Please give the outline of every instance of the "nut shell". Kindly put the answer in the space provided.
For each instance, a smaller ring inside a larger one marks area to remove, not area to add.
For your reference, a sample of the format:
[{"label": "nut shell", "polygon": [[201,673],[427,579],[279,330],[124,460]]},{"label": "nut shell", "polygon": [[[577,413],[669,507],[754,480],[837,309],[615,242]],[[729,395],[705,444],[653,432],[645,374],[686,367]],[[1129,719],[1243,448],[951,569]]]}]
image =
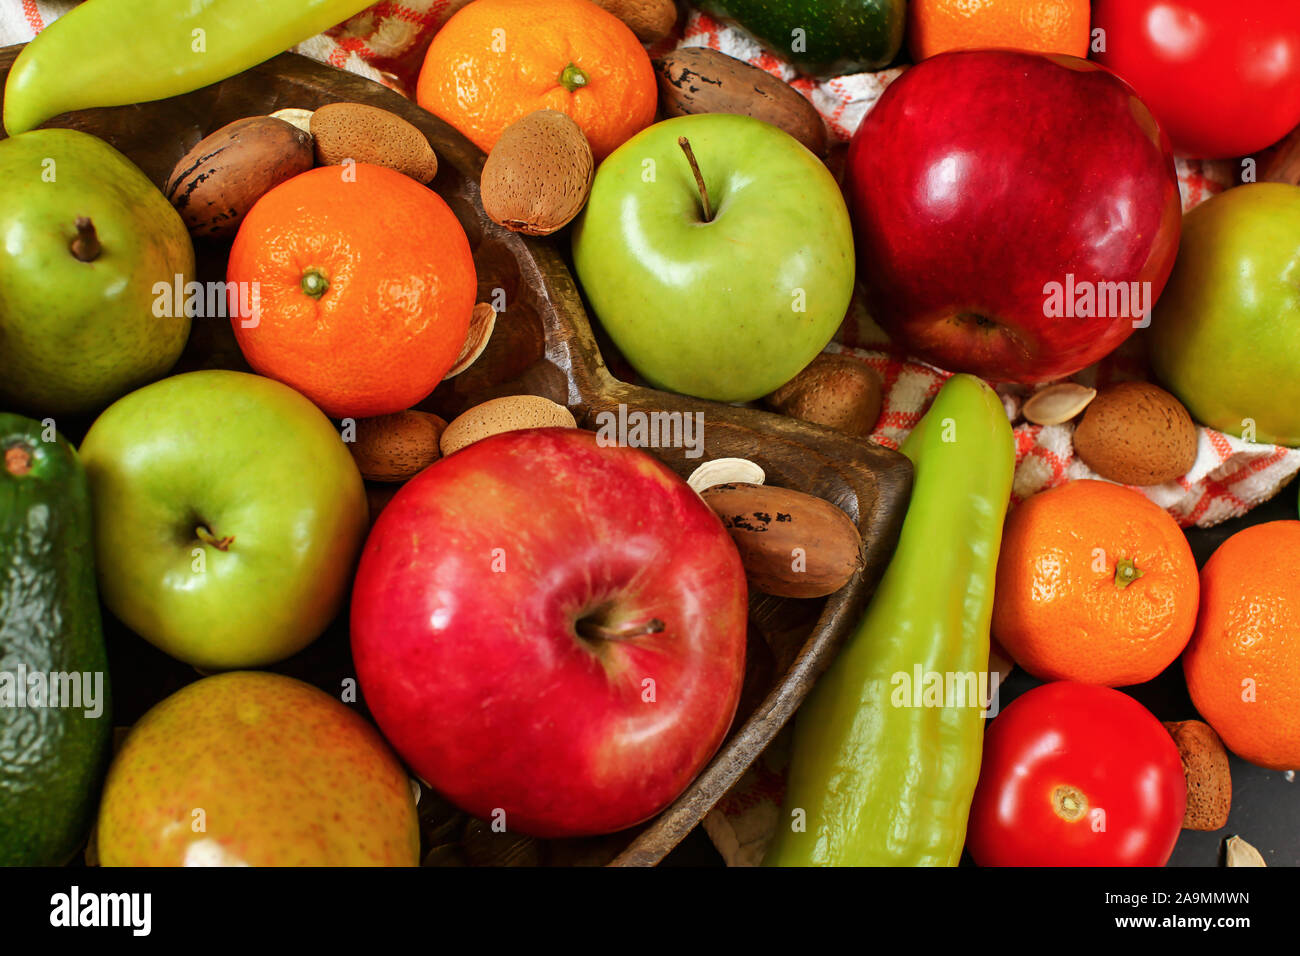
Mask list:
[{"label": "nut shell", "polygon": [[1064,424],[1081,414],[1097,395],[1096,390],[1073,382],[1062,382],[1047,386],[1034,392],[1024,403],[1022,413],[1028,422],[1046,426]]},{"label": "nut shell", "polygon": [[801,420],[825,426],[858,437],[864,437],[870,434],[880,413],[882,401],[881,382],[876,373],[862,362],[845,355],[824,353],[819,355],[798,375],[765,398],[765,403],[773,410]]},{"label": "nut shell", "polygon": [[480,181],[481,198],[484,210],[493,221],[513,231],[533,236],[550,235],[570,222],[581,211],[589,196],[594,176],[594,160],[587,139],[579,126],[567,114],[547,109],[528,114],[505,129],[485,162]]},{"label": "nut shell", "polygon": [[449,455],[475,442],[493,435],[515,430],[548,427],[576,427],[576,421],[568,409],[543,397],[534,395],[514,395],[489,400],[466,411],[452,421],[442,433],[440,444],[443,455]]},{"label": "nut shell", "polygon": [[357,420],[355,440],[347,444],[363,477],[369,480],[383,482],[403,482],[440,458],[440,438],[448,424],[440,417],[421,411],[410,410]]},{"label": "nut shell", "polygon": [[823,499],[791,489],[740,483],[729,483],[706,488],[701,497],[719,517],[735,542],[750,585],[763,593],[781,597],[812,598],[826,596],[842,588],[862,566],[861,539],[855,524],[843,511]]},{"label": "nut shell", "polygon": [[826,126],[820,115],[810,102],[789,85],[766,71],[716,50],[703,46],[675,50],[654,63],[658,81],[660,106],[665,117],[702,113],[729,113],[747,115],[781,128],[819,157],[827,153]]},{"label": "nut shell", "polygon": [[673,0],[593,0],[596,4],[623,21],[643,44],[654,44],[667,37],[675,26],[677,18],[677,8]]},{"label": "nut shell", "polygon": [[391,112],[364,104],[350,103],[333,103],[315,110],[310,119],[310,131],[315,140],[316,161],[320,165],[338,165],[347,160],[392,168],[422,183],[429,183],[436,175],[438,166],[436,154],[423,133],[412,124]]},{"label": "nut shell", "polygon": [[1074,433],[1074,448],[1080,459],[1103,478],[1126,484],[1144,486],[1170,482],[1187,473],[1195,462],[1198,442],[1197,429],[1185,407],[1170,393],[1148,382],[1121,382],[1101,390],[1088,406]]},{"label": "nut shell", "polygon": [[1227,825],[1231,804],[1232,790],[1229,761],[1225,747],[1215,731],[1201,720],[1163,723],[1178,747],[1187,785],[1187,799],[1183,828],[1201,831],[1216,831]]},{"label": "nut shell", "polygon": [[262,195],[281,183],[312,168],[314,161],[311,136],[287,122],[269,115],[236,120],[204,138],[176,164],[166,182],[164,192],[192,234],[201,237],[226,237],[234,235],[247,212]]},{"label": "nut shell", "polygon": [[710,460],[697,467],[687,479],[688,485],[699,494],[711,487],[722,484],[737,483],[764,485],[766,476],[762,467],[748,459],[730,457]]}]

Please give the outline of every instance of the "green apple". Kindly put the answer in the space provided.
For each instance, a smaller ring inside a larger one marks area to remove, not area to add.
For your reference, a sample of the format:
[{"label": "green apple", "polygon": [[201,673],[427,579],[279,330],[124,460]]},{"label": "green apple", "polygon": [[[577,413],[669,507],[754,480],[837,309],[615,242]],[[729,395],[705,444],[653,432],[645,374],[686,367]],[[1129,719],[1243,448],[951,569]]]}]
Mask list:
[{"label": "green apple", "polygon": [[[577,277],[602,326],[640,375],[657,387],[718,401],[748,401],[769,393],[793,377],[822,350],[845,317],[854,285],[854,249],[849,216],[839,187],[825,166],[790,135],[757,119],[733,114],[695,114],[662,121],[631,138],[599,165],[587,205],[572,233]],[[678,140],[685,137],[701,174],[709,204],[708,215],[687,151]]]},{"label": "green apple", "polygon": [[1211,428],[1260,441],[1300,447],[1300,186],[1258,182],[1226,190],[1185,215],[1181,243],[1172,276],[1155,306],[1148,336],[1149,355],[1158,378],[1185,404],[1194,418]]},{"label": "green apple", "polygon": [[262,666],[287,657],[316,639],[340,608],[368,524],[363,479],[334,425],[309,400],[282,383],[238,371],[204,370],[164,379],[119,399],[94,422],[80,449],[91,488],[100,593],[106,605],[130,628],[172,656],[202,668],[219,670]]},{"label": "green apple", "polygon": [[190,317],[155,314],[156,284],[188,284],[195,271],[194,248],[180,216],[144,173],[110,145],[86,133],[62,128],[27,132],[0,142],[0,400],[39,416],[98,411],[122,394],[166,374],[181,355],[190,330]]}]

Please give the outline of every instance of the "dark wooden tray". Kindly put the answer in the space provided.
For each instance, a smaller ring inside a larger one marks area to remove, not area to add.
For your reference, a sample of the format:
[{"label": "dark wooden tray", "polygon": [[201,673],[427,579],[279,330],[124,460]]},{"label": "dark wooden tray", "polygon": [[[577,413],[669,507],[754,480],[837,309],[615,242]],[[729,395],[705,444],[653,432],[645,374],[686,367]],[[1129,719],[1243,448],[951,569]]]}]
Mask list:
[{"label": "dark wooden tray", "polygon": [[[587,841],[536,841],[489,833],[427,793],[420,806],[427,851],[442,846],[458,862],[603,863],[653,866],[695,827],[788,720],[856,622],[895,545],[910,488],[911,465],[894,451],[763,411],[696,400],[626,384],[609,372],[575,285],[556,243],[522,238],[495,225],[484,216],[477,192],[484,154],[449,126],[401,96],[369,80],[288,53],[242,74],[193,93],[160,102],[67,114],[45,125],[78,129],[102,137],[131,158],[160,187],[177,160],[207,134],[235,119],[291,107],[312,109],[337,101],[361,102],[393,111],[425,132],[441,160],[433,188],[449,203],[468,233],[479,274],[479,301],[490,301],[496,289],[504,290],[507,305],[488,348],[472,368],[441,386],[420,406],[448,418],[488,398],[509,394],[539,393],[569,406],[581,426],[592,426],[596,413],[626,405],[629,411],[703,411],[705,456],[687,460],[684,449],[649,449],[685,477],[703,460],[728,456],[750,457],[763,467],[771,484],[800,489],[833,501],[857,521],[864,541],[864,571],[826,600],[796,601],[753,595],[746,686],[733,730],[711,763],[676,802],[651,822],[623,833]],[[148,708],[195,677],[193,670],[165,657],[105,614],[118,724],[131,724]],[[345,615],[317,643],[274,669],[315,683],[333,694],[351,673]],[[245,367],[226,320],[198,319],[179,368]],[[223,279],[228,244],[199,246],[199,280]],[[4,81],[19,47],[0,48],[0,85]],[[88,423],[59,423],[75,441]]]}]

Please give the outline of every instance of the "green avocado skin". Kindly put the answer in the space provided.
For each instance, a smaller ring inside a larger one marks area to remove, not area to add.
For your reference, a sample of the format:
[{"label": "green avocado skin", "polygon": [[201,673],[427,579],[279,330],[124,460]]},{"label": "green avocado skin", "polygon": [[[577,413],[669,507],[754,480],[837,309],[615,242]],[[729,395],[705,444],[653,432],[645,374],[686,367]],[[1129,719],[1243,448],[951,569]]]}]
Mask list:
[{"label": "green avocado skin", "polygon": [[[0,413],[0,671],[15,676],[0,687],[0,866],[49,866],[66,864],[84,841],[94,813],[110,750],[112,726],[107,665],[94,573],[88,484],[75,449],[61,437],[44,442],[41,424],[15,415]],[[14,706],[12,679],[25,672],[103,674],[102,712],[96,717],[86,717],[86,707]],[[16,475],[6,463],[16,447],[30,454],[30,471]]]},{"label": "green avocado skin", "polygon": [[[774,53],[788,60],[801,71],[820,78],[880,69],[888,65],[897,55],[901,46],[906,18],[906,0],[698,0],[697,5],[707,13],[733,22],[751,34]],[[803,41],[801,51],[794,48],[799,39]]]}]

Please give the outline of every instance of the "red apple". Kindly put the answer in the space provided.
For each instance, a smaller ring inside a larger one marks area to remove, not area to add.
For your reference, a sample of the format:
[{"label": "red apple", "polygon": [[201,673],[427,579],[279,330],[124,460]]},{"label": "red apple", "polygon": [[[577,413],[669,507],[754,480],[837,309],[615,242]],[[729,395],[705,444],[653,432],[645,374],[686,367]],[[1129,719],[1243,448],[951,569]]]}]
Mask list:
[{"label": "red apple", "polygon": [[747,587],[737,550],[717,517],[685,483],[661,463],[637,449],[599,445],[594,434],[573,428],[508,432],[479,441],[428,468],[402,488],[380,515],[365,546],[354,588],[351,619],[353,656],[367,705],[389,741],[421,778],[474,816],[503,821],[508,830],[551,837],[613,832],[657,814],[680,794],[718,748],[734,716],[742,682],[747,624]]},{"label": "red apple", "polygon": [[952,371],[970,372],[994,381],[1032,383],[1066,376],[1100,359],[1149,321],[1149,310],[1170,275],[1178,244],[1182,212],[1169,142],[1148,110],[1128,86],[1102,67],[1074,57],[1002,50],[943,53],[910,68],[890,86],[860,126],[851,143],[845,174],[861,275],[873,316],[896,340],[921,358]]}]

